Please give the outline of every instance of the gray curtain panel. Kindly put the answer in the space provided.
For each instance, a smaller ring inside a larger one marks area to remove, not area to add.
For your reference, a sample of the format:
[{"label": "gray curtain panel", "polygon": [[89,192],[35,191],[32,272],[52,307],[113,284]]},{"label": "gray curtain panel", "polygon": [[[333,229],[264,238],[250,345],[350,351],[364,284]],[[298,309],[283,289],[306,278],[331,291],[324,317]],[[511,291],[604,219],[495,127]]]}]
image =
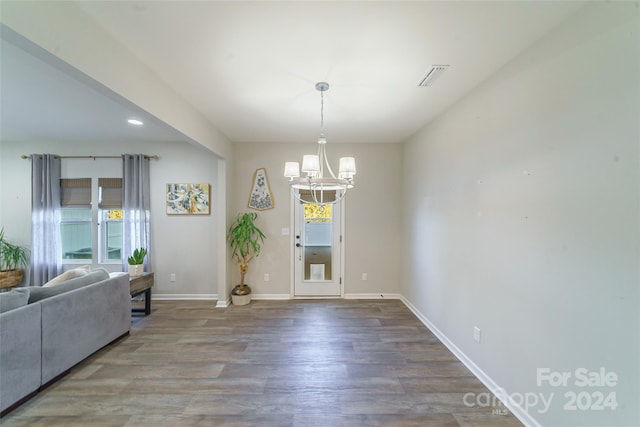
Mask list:
[{"label": "gray curtain panel", "polygon": [[32,172],[32,222],[31,245],[30,274],[30,285],[40,285],[59,275],[62,271],[62,254],[60,228],[60,189],[61,161],[59,156],[51,154],[33,154],[31,158]]},{"label": "gray curtain panel", "polygon": [[148,253],[145,259],[145,271],[151,271],[150,228],[150,185],[149,158],[141,154],[126,154],[122,155],[123,163],[123,180],[122,184],[123,208],[123,234],[122,257],[123,268],[126,272],[128,267],[127,259],[135,249],[143,247],[147,249]]}]

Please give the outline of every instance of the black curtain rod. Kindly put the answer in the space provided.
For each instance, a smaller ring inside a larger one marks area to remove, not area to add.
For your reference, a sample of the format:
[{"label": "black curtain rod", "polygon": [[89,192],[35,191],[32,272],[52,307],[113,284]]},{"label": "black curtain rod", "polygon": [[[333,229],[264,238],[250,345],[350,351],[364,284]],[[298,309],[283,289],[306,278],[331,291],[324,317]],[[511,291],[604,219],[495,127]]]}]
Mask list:
[{"label": "black curtain rod", "polygon": [[[122,157],[120,156],[55,156],[64,159],[94,159],[92,160],[99,159],[119,159]],[[145,158],[149,159],[158,160],[161,158],[157,155],[145,155]],[[21,158],[24,159],[29,159],[32,157],[27,155],[22,155]]]}]

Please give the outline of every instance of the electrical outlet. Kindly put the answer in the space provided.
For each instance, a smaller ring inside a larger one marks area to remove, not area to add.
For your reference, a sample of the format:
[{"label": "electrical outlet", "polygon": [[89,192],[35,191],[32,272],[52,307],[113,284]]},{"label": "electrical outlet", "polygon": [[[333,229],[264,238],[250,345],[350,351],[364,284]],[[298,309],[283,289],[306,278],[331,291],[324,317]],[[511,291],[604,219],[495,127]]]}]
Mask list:
[{"label": "electrical outlet", "polygon": [[176,282],[176,275],[175,273],[171,273],[170,276],[170,282]]},{"label": "electrical outlet", "polygon": [[269,273],[265,273],[264,276],[264,281],[267,282],[271,279],[270,278]]},{"label": "electrical outlet", "polygon": [[363,281],[367,281],[368,279],[368,274],[366,273],[362,273],[362,279]]},{"label": "electrical outlet", "polygon": [[481,341],[481,331],[479,327],[474,326],[473,331],[473,339],[478,343],[482,342]]}]

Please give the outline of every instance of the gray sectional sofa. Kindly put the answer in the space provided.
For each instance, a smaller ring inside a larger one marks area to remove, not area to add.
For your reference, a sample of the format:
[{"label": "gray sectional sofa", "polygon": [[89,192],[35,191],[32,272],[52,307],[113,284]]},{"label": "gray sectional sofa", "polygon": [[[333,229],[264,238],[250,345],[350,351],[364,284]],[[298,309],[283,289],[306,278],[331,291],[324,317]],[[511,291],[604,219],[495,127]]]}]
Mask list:
[{"label": "gray sectional sofa", "polygon": [[96,269],[87,274],[50,287],[39,287],[21,288],[0,295],[0,387],[0,413],[8,412],[18,402],[34,393],[98,350],[129,332],[131,323],[131,301],[129,287],[129,277],[126,273],[109,275],[104,269]]}]

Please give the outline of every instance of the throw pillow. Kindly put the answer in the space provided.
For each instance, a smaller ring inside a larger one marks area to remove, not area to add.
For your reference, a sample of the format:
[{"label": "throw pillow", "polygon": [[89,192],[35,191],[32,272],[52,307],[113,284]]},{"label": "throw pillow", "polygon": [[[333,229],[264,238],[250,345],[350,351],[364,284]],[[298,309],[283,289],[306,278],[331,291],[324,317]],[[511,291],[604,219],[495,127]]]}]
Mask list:
[{"label": "throw pillow", "polygon": [[0,313],[4,312],[27,305],[30,293],[30,290],[27,288],[18,288],[4,293],[0,293]]},{"label": "throw pillow", "polygon": [[77,277],[81,277],[86,275],[90,271],[90,266],[87,265],[69,270],[68,270],[44,284],[43,287],[47,287],[56,285]]},{"label": "throw pillow", "polygon": [[54,286],[45,287],[43,286],[35,286],[30,288],[29,303],[33,303],[44,299],[58,295],[109,279],[109,274],[104,268],[98,268],[83,276],[72,279]]}]

